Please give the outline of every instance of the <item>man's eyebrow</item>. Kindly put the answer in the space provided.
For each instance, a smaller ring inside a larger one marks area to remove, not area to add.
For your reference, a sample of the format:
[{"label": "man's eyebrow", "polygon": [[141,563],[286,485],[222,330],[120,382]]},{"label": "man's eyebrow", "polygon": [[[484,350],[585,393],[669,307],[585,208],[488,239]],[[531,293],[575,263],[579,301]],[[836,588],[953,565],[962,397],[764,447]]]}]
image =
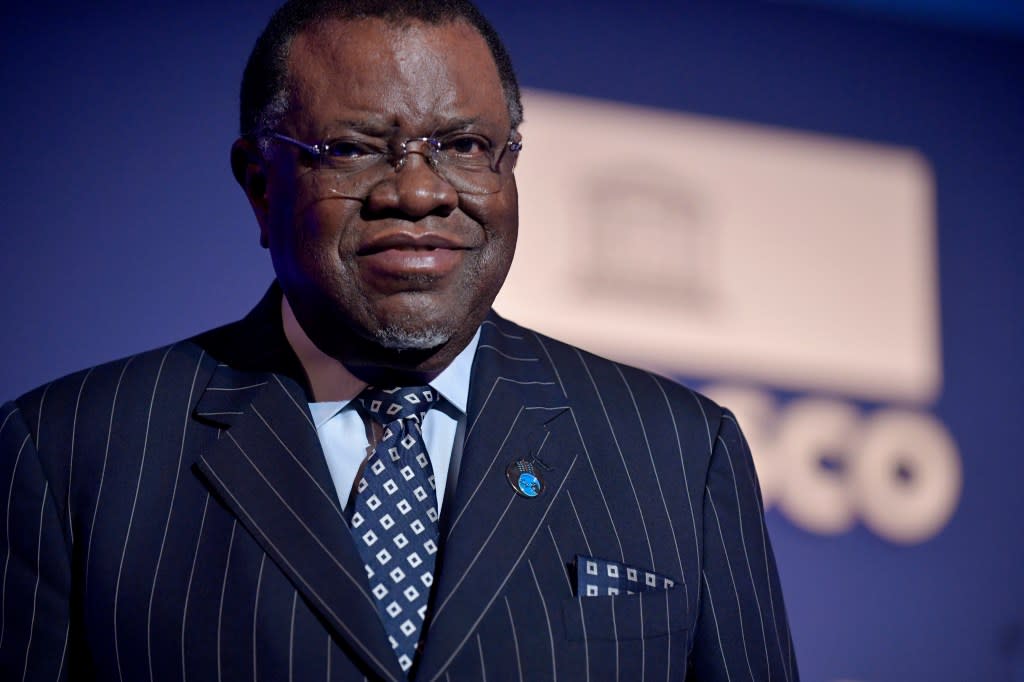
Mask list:
[{"label": "man's eyebrow", "polygon": [[[391,135],[400,127],[395,121],[382,117],[375,117],[363,119],[342,119],[333,121],[324,128],[325,136],[329,137],[342,132],[351,132],[378,137],[385,137]],[[461,116],[437,121],[430,130],[424,130],[422,134],[442,134],[475,128],[489,128],[494,127],[487,121],[478,116]]]},{"label": "man's eyebrow", "polygon": [[480,117],[474,116],[468,116],[466,117],[459,117],[446,120],[443,124],[444,127],[450,129],[471,127],[478,124],[480,121]]},{"label": "man's eyebrow", "polygon": [[476,128],[479,129],[490,129],[499,127],[493,122],[482,118],[478,116],[463,117],[451,118],[439,123],[432,132],[440,134]]},{"label": "man's eyebrow", "polygon": [[324,133],[328,136],[335,134],[340,131],[345,132],[353,132],[376,136],[385,136],[391,133],[395,128],[385,117],[375,117],[374,118],[356,119],[341,119],[332,121],[323,127]]}]

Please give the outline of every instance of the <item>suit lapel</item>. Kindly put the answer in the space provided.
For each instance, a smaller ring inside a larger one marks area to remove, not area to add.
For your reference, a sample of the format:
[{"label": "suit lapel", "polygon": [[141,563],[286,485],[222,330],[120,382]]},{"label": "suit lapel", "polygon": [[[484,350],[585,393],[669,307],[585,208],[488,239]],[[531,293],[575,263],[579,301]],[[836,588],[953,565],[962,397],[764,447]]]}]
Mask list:
[{"label": "suit lapel", "polygon": [[[280,320],[280,292],[275,286],[245,320],[195,339],[220,363],[196,407],[195,417],[223,428],[217,443],[197,460],[196,470],[221,501],[232,512],[355,657],[364,663],[368,678],[405,679],[384,633],[364,576],[364,567],[346,525],[307,406],[310,394],[301,367],[285,341]],[[531,546],[583,451],[575,420],[557,375],[532,333],[492,315],[484,324],[473,368],[461,467],[454,502],[441,518],[443,543],[429,627],[415,678],[430,681],[444,675]],[[533,500],[516,494],[506,479],[506,467],[520,459],[534,461],[546,488]]]},{"label": "suit lapel", "polygon": [[[215,445],[199,458],[195,467],[210,488],[268,554],[310,605],[374,676],[397,680],[404,678],[381,625],[365,579],[365,569],[348,531],[307,405],[307,394],[294,372],[297,362],[274,332],[273,308],[264,300],[252,315],[234,328],[225,328],[201,340],[216,358],[228,347],[258,347],[261,355],[277,352],[279,357],[237,358],[218,367],[195,409],[195,418],[216,423],[223,428]],[[278,368],[279,373],[248,368],[259,366]],[[268,343],[253,340],[255,334]]]},{"label": "suit lapel", "polygon": [[[424,680],[438,679],[461,650],[533,542],[582,451],[573,416],[554,371],[531,333],[492,315],[484,325],[473,368],[466,438],[453,509],[445,511],[442,530],[444,542],[425,648],[416,678]],[[519,460],[533,460],[546,488],[535,499],[518,496],[506,478],[506,467]]]}]

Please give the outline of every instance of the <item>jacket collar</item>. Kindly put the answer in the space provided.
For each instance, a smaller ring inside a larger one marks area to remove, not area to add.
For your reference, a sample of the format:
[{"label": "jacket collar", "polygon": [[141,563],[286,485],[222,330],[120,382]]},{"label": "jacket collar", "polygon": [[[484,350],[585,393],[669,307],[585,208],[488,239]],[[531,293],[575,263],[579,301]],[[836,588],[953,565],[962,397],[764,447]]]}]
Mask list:
[{"label": "jacket collar", "polygon": [[[279,287],[275,284],[245,319],[201,335],[195,339],[218,364],[194,412],[196,418],[220,428],[219,440],[194,464],[199,475],[279,567],[371,678],[404,679],[377,615],[361,561],[345,521],[307,405],[312,395],[305,373],[282,332]],[[454,502],[442,517],[442,546],[423,653],[417,664],[415,679],[441,678],[501,594],[512,573],[521,565],[582,454],[582,443],[566,393],[547,355],[544,339],[491,313],[484,323],[473,366],[463,456]],[[520,461],[533,462],[545,483],[544,491],[533,500],[517,495],[507,480],[506,469]]]},{"label": "jacket collar", "polygon": [[[484,322],[473,368],[465,443],[454,504],[442,517],[442,550],[422,659],[418,662],[417,680],[438,680],[469,643],[489,610],[500,607],[499,601],[513,573],[524,566],[537,537],[575,467],[580,466],[582,444],[565,391],[546,354],[543,338],[492,313]],[[543,492],[533,499],[515,493],[505,471],[519,462],[530,462],[544,482]]]},{"label": "jacket collar", "polygon": [[286,340],[281,323],[279,287],[275,284],[245,319],[201,335],[194,340],[218,363],[194,411],[195,418],[220,428],[218,440],[195,461],[195,469],[207,485],[254,538],[334,634],[362,665],[367,678],[405,680],[381,625],[365,577],[365,570],[349,531],[307,405],[313,395],[301,366]]}]

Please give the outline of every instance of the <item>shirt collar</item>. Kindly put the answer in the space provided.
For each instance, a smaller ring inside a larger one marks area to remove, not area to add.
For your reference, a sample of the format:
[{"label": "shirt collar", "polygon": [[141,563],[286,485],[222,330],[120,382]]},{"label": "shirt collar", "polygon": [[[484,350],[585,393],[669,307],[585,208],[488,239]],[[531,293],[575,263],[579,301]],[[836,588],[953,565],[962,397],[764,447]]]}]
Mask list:
[{"label": "shirt collar", "polygon": [[481,332],[479,327],[468,344],[444,370],[430,382],[431,386],[439,392],[444,398],[462,414],[467,414],[468,395],[473,361],[479,342]]},{"label": "shirt collar", "polygon": [[[443,398],[464,416],[468,410],[468,397],[473,360],[480,340],[481,331],[479,327],[467,345],[446,368],[428,384],[438,391]],[[308,403],[315,427],[318,429],[324,424],[348,406],[351,400],[343,400]]]}]

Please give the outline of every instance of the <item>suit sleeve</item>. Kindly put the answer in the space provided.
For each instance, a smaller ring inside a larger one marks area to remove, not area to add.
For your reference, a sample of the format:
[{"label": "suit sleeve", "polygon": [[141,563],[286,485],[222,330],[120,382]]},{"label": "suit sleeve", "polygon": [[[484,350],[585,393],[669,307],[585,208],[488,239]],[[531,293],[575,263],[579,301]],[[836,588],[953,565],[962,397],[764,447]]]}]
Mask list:
[{"label": "suit sleeve", "polygon": [[68,675],[66,660],[69,626],[70,561],[67,541],[55,500],[55,492],[43,472],[32,436],[16,404],[8,403],[0,411],[0,680],[65,680]]},{"label": "suit sleeve", "polygon": [[725,410],[713,443],[703,501],[704,554],[702,563],[700,607],[693,645],[691,679],[703,681],[741,680],[797,682],[798,675],[775,562],[765,527],[760,491],[749,449],[733,415]]}]

